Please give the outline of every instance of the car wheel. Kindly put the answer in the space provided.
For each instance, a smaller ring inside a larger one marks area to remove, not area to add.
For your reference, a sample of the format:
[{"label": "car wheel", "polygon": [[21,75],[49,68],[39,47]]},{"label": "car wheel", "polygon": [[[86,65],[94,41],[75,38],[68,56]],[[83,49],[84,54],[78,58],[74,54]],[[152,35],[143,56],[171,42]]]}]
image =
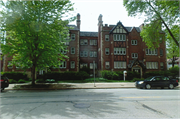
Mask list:
[{"label": "car wheel", "polygon": [[173,84],[169,84],[168,88],[170,89],[174,89],[174,85]]},{"label": "car wheel", "polygon": [[150,84],[146,84],[145,87],[147,89],[151,89],[151,85]]}]

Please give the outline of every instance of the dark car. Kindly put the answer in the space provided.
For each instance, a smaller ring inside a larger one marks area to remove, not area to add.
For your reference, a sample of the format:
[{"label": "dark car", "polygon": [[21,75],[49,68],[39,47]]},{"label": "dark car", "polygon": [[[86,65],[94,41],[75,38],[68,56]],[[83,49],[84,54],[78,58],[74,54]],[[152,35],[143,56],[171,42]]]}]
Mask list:
[{"label": "dark car", "polygon": [[142,88],[151,89],[151,87],[162,87],[160,88],[168,87],[169,89],[173,89],[175,87],[179,85],[178,82],[178,80],[176,79],[171,79],[167,77],[163,76],[152,76],[147,78],[143,81],[136,81],[135,86],[138,88]]},{"label": "dark car", "polygon": [[1,84],[0,82],[1,91],[5,90],[3,89],[9,86],[9,79],[5,76],[2,75],[1,78]]}]

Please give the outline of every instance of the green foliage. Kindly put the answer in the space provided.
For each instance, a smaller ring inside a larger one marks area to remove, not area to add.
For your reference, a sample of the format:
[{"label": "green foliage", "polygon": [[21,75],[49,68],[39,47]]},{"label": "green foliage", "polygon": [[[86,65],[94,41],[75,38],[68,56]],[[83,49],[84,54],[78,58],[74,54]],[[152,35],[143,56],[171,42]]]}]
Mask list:
[{"label": "green foliage", "polygon": [[9,82],[10,84],[17,83],[17,81],[13,79],[9,79]]},{"label": "green foliage", "polygon": [[140,78],[140,74],[136,72],[131,71],[127,71],[127,75],[126,80],[132,80],[134,78]]},{"label": "green foliage", "polygon": [[179,67],[177,66],[170,68],[169,71],[172,77],[174,78],[179,77],[180,72],[179,71]]},{"label": "green foliage", "polygon": [[36,82],[39,83],[45,83],[45,80],[43,79],[37,79]]},{"label": "green foliage", "polygon": [[68,57],[60,52],[60,50],[64,50],[68,47],[63,42],[67,42],[67,38],[69,35],[69,30],[68,23],[76,19],[68,12],[73,11],[73,4],[68,0],[62,0],[58,1],[54,0],[46,1],[32,1],[9,1],[5,3],[2,0],[0,3],[3,6],[1,12],[1,22],[0,27],[1,31],[6,31],[7,33],[6,38],[2,38],[1,43],[1,49],[4,54],[8,54],[9,56],[13,56],[12,63],[17,66],[25,70],[26,69],[32,68],[32,84],[34,84],[35,78],[35,69],[42,69],[48,66],[57,66],[61,64],[59,60],[64,60]]},{"label": "green foliage", "polygon": [[157,47],[160,41],[159,40],[160,36],[161,26],[165,28],[170,35],[171,39],[170,39],[178,48],[179,46],[179,41],[176,36],[175,33],[172,28],[173,28],[174,25],[180,25],[179,18],[179,1],[161,0],[140,0],[142,1],[134,0],[124,0],[124,2],[123,4],[128,12],[128,15],[131,16],[144,15],[146,19],[145,20],[144,22],[148,24],[142,29],[141,36],[146,43],[149,48],[156,47]]},{"label": "green foliage", "polygon": [[10,79],[13,79],[17,81],[20,79],[28,80],[27,74],[19,72],[4,72],[4,75]]},{"label": "green foliage", "polygon": [[26,81],[22,79],[18,80],[18,83],[26,83]]},{"label": "green foliage", "polygon": [[133,78],[132,82],[141,81],[145,80],[143,79],[145,78]]},{"label": "green foliage", "polygon": [[84,71],[88,73],[89,75],[90,73],[90,68],[85,66],[83,66],[80,70],[80,71]]}]

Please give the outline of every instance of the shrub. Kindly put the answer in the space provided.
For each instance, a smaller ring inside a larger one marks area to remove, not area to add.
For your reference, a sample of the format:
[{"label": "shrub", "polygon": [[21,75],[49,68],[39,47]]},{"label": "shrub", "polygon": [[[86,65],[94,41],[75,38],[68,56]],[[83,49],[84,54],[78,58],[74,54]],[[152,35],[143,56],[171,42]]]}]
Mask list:
[{"label": "shrub", "polygon": [[140,74],[136,72],[131,71],[127,71],[127,75],[126,80],[132,80],[134,78],[140,78]]},{"label": "shrub", "polygon": [[45,83],[45,80],[43,79],[38,79],[37,78],[36,83]]},{"label": "shrub", "polygon": [[27,74],[19,72],[4,72],[4,75],[10,79],[13,79],[17,81],[20,79],[28,80]]},{"label": "shrub", "polygon": [[90,74],[90,68],[85,66],[83,66],[80,70],[80,71],[84,71],[89,74]]},{"label": "shrub", "polygon": [[102,71],[101,70],[102,77],[106,79],[111,80],[118,79],[118,75],[117,72],[110,71],[106,70]]},{"label": "shrub", "polygon": [[9,82],[10,84],[17,83],[17,81],[13,79],[9,79]]},{"label": "shrub", "polygon": [[173,78],[179,77],[179,68],[180,67],[176,66],[171,68],[170,67],[169,72]]},{"label": "shrub", "polygon": [[89,74],[88,73],[84,71],[79,71],[81,72],[77,72],[75,75],[75,80],[80,80],[78,79],[83,80],[84,80],[88,78],[89,78]]},{"label": "shrub", "polygon": [[143,78],[133,78],[132,82],[139,81],[143,81],[145,79]]},{"label": "shrub", "polygon": [[22,79],[21,79],[17,82],[20,83],[26,83],[26,81]]}]

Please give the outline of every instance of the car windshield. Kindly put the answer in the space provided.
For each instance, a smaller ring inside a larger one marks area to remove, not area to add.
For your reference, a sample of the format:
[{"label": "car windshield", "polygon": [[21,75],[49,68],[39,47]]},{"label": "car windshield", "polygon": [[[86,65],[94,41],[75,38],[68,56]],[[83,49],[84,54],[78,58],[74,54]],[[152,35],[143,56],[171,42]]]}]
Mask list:
[{"label": "car windshield", "polygon": [[154,77],[152,76],[147,78],[146,77],[145,81],[149,81]]}]

